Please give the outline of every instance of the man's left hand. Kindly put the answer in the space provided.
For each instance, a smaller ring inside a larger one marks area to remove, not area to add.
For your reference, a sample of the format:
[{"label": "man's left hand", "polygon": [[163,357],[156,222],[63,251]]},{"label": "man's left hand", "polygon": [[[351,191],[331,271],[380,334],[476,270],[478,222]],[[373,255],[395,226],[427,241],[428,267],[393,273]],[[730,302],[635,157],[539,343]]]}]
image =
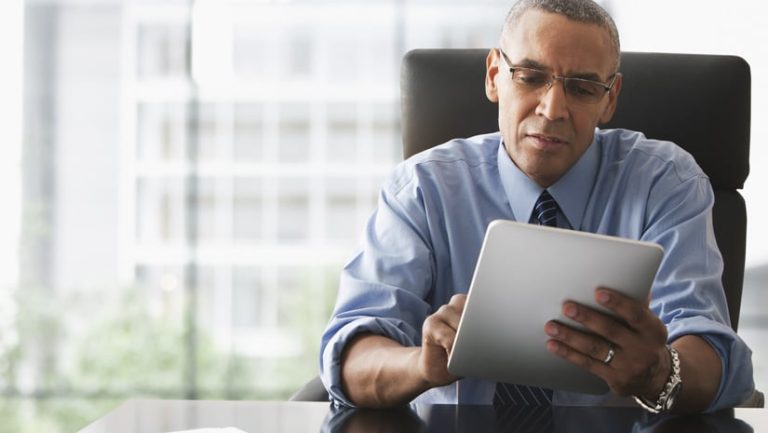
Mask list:
[{"label": "man's left hand", "polygon": [[[595,300],[614,314],[617,318],[571,301],[566,301],[562,307],[562,314],[579,323],[592,333],[584,332],[555,321],[546,322],[545,331],[551,338],[547,343],[548,351],[602,378],[616,395],[638,395],[653,400],[657,398],[668,378],[671,370],[671,362],[667,348],[667,329],[645,302],[640,302],[612,290],[600,288],[595,291]],[[612,348],[613,357],[607,356]]]}]

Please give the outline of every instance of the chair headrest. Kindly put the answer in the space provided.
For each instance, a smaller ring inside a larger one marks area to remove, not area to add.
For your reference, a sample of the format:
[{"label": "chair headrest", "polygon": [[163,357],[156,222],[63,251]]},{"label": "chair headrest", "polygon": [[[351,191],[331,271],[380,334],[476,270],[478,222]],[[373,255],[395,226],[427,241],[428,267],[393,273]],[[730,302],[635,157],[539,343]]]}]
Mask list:
[{"label": "chair headrest", "polygon": [[[620,69],[624,77],[617,110],[612,120],[601,127],[630,129],[643,132],[649,138],[673,141],[691,153],[709,177],[714,187],[733,189],[742,188],[749,172],[749,147],[751,104],[751,82],[749,65],[742,58],[734,56],[622,52]],[[484,89],[485,61],[488,49],[421,49],[406,53],[401,74],[403,136],[404,156],[408,156],[456,137],[465,137],[498,130],[498,108],[486,99]]]}]

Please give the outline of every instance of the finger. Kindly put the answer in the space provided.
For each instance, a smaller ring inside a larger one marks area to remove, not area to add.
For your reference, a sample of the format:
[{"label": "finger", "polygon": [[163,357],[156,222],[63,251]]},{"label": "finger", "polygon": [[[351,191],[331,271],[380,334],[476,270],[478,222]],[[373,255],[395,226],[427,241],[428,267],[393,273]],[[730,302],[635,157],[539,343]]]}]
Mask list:
[{"label": "finger", "polygon": [[455,329],[457,329],[465,306],[466,299],[466,295],[453,295],[448,304],[441,306],[435,313],[439,318]]},{"label": "finger", "polygon": [[456,330],[449,326],[438,317],[433,315],[428,317],[424,322],[424,326],[422,329],[422,338],[424,341],[425,345],[439,346],[443,348],[447,351],[450,351],[453,346],[453,341],[456,336]]},{"label": "finger", "polygon": [[615,345],[603,338],[590,333],[586,333],[554,321],[549,321],[545,326],[545,332],[552,338],[557,341],[566,345],[572,349],[592,358],[604,362],[612,348],[615,350]]},{"label": "finger", "polygon": [[642,329],[650,322],[655,321],[656,317],[649,308],[647,303],[643,301],[639,301],[618,292],[605,288],[598,288],[595,293],[595,299],[598,303],[611,311],[627,323],[632,329]]},{"label": "finger", "polygon": [[466,300],[466,295],[453,295],[448,304],[444,304],[433,314],[427,317],[422,328],[422,336],[424,344],[437,345],[443,347],[448,354],[452,349],[454,341]]},{"label": "finger", "polygon": [[448,304],[447,305],[453,309],[460,319],[465,308],[467,298],[467,294],[458,294],[452,296]]},{"label": "finger", "polygon": [[564,302],[562,309],[562,313],[567,317],[575,321],[594,333],[611,342],[620,346],[626,344],[630,339],[635,338],[633,332],[626,326],[607,314],[573,302]]},{"label": "finger", "polygon": [[613,373],[609,365],[602,362],[602,360],[598,360],[579,351],[562,342],[555,340],[549,340],[547,343],[547,350],[551,353],[588,371],[600,377],[609,383]]}]

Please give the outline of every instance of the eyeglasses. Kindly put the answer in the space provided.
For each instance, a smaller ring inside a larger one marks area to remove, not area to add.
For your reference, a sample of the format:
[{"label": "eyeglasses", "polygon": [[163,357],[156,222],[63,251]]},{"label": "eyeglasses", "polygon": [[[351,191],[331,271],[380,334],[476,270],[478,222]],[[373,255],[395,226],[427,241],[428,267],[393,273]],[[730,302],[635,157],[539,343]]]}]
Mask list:
[{"label": "eyeglasses", "polygon": [[568,101],[583,104],[594,104],[600,101],[604,96],[608,92],[612,89],[618,74],[613,74],[608,83],[573,77],[558,76],[542,70],[531,68],[514,66],[504,52],[500,48],[498,49],[508,66],[513,81],[521,90],[529,92],[541,89],[546,86],[546,90],[550,89],[556,80],[562,81],[565,94]]}]

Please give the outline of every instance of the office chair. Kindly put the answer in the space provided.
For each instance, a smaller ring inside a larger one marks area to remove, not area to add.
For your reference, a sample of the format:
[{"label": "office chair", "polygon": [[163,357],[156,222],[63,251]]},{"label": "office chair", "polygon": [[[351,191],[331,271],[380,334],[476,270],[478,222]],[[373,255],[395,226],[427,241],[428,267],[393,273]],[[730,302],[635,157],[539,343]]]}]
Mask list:
[{"label": "office chair", "polygon": [[[601,127],[610,128],[618,127],[640,131],[650,138],[673,141],[691,153],[710,179],[715,193],[713,217],[716,238],[724,260],[723,282],[733,330],[737,330],[744,272],[746,236],[746,214],[745,203],[738,190],[742,188],[749,171],[750,107],[751,87],[749,66],[742,58],[731,56],[623,52],[621,56],[621,70],[624,80],[616,112],[611,122]],[[486,99],[484,85],[486,49],[418,49],[405,54],[401,74],[402,132],[404,158],[457,137],[466,137],[498,130],[498,107]],[[293,395],[292,400],[325,401],[328,397],[319,378],[315,378]]]},{"label": "office chair", "polygon": [[[620,69],[625,78],[614,117],[604,128],[624,128],[643,132],[648,138],[671,140],[691,153],[710,179],[715,193],[713,216],[716,239],[724,260],[723,283],[733,329],[737,331],[744,273],[746,237],[746,211],[744,201],[739,192],[749,172],[750,102],[751,91],[749,66],[742,58],[731,56],[623,52]],[[404,58],[401,77],[403,145],[405,158],[456,137],[466,137],[498,130],[498,107],[486,99],[484,87],[485,61],[488,49],[429,49],[410,51]]]}]

